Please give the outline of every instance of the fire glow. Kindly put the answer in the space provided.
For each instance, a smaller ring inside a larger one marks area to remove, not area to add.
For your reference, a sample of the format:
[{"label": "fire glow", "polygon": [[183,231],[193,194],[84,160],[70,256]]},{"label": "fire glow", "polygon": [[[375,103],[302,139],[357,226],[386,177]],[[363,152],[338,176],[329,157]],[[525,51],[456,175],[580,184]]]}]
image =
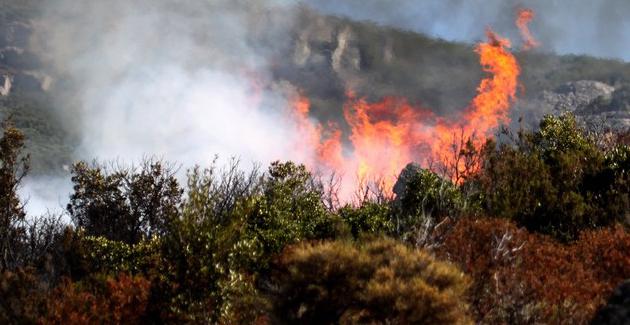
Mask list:
[{"label": "fire glow", "polygon": [[[510,51],[511,43],[488,29],[486,42],[478,44],[475,49],[482,69],[489,75],[481,80],[475,96],[467,108],[451,116],[437,116],[430,110],[412,106],[405,98],[390,97],[371,103],[348,90],[343,110],[343,116],[350,129],[349,134],[344,134],[336,124],[324,125],[309,118],[310,102],[305,96],[299,96],[293,104],[293,115],[301,136],[299,143],[300,150],[310,150],[315,153],[305,164],[311,169],[339,175],[342,179],[338,193],[342,202],[352,201],[353,190],[360,184],[376,182],[387,194],[391,194],[391,190],[398,174],[409,162],[415,162],[426,168],[447,168],[455,172],[448,176],[457,181],[457,174],[466,167],[458,158],[458,154],[466,140],[478,149],[493,134],[499,125],[509,123],[509,111],[516,98],[520,68],[516,59]],[[525,25],[534,17],[531,10],[519,13],[517,25],[526,36],[531,37]],[[524,49],[532,47],[536,42],[526,38]]]},{"label": "fire glow", "polygon": [[533,37],[530,31],[528,26],[530,22],[534,19],[535,15],[534,11],[530,9],[524,8],[520,8],[517,13],[516,24],[519,30],[524,41],[523,48],[525,50],[533,49],[540,46],[539,42]]}]

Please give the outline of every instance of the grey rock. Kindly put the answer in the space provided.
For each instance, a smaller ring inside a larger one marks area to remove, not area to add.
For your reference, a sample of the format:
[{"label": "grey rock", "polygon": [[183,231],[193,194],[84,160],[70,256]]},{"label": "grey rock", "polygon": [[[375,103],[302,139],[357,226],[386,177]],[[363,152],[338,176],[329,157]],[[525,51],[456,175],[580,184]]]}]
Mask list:
[{"label": "grey rock", "polygon": [[417,174],[421,173],[422,169],[419,164],[415,163],[409,163],[401,172],[393,188],[393,191],[397,198],[400,198],[405,193],[407,186],[408,182]]}]

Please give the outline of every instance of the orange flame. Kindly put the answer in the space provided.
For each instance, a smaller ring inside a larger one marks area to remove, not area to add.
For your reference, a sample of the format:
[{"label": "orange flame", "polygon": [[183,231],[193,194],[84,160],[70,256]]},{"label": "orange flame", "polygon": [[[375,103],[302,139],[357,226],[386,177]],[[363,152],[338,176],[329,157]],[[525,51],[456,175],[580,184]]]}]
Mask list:
[{"label": "orange flame", "polygon": [[[405,99],[390,97],[371,104],[365,98],[357,98],[352,91],[348,92],[343,114],[350,130],[346,143],[342,139],[342,132],[334,125],[324,126],[309,119],[309,101],[303,97],[298,98],[292,108],[302,137],[300,145],[314,149],[315,157],[306,164],[311,168],[328,170],[342,175],[341,200],[347,202],[351,199],[351,189],[361,182],[379,180],[384,190],[390,194],[398,173],[410,162],[415,161],[425,167],[450,166],[460,173],[464,166],[456,159],[463,139],[470,139],[475,147],[481,146],[500,124],[509,122],[509,108],[516,98],[520,68],[515,58],[509,50],[510,42],[487,30],[488,41],[477,46],[475,50],[480,57],[480,64],[489,76],[481,80],[475,97],[467,109],[450,117],[439,117],[429,110],[412,106]],[[350,146],[344,155],[344,142]]]},{"label": "orange flame", "polygon": [[526,8],[520,8],[517,13],[516,24],[524,40],[523,50],[529,50],[540,46],[539,42],[534,38],[530,31],[528,26],[530,22],[534,19],[535,15],[534,11],[530,9]]}]

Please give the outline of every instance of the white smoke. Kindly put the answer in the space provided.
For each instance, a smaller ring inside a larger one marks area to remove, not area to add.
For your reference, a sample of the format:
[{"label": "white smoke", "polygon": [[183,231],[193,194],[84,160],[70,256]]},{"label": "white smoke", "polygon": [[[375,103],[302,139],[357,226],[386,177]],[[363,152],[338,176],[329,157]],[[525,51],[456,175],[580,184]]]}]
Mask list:
[{"label": "white smoke", "polygon": [[[296,150],[298,138],[295,124],[285,116],[293,92],[290,86],[271,84],[268,70],[270,58],[276,49],[288,43],[294,8],[276,1],[201,1],[151,0],[132,1],[120,0],[96,1],[52,0],[46,4],[34,41],[35,46],[55,75],[62,76],[54,89],[67,126],[81,139],[75,156],[80,159],[117,160],[130,164],[148,156],[157,156],[182,165],[184,170],[196,164],[207,165],[216,154],[221,158],[237,157],[246,164],[253,163],[266,164],[274,160],[291,160],[304,161],[310,154],[307,147]],[[54,183],[47,180],[34,180],[27,188],[31,195],[30,213],[41,213],[51,197],[42,185]],[[57,185],[48,189],[54,192],[60,191]]]}]

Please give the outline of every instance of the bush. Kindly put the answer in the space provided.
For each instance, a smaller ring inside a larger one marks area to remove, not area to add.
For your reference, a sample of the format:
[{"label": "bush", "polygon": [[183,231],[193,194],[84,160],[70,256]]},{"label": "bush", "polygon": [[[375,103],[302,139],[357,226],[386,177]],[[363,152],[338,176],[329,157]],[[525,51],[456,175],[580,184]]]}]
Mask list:
[{"label": "bush", "polygon": [[114,275],[124,272],[135,274],[148,274],[155,270],[159,265],[160,261],[160,240],[155,238],[130,245],[124,242],[112,240],[102,237],[89,236],[80,230],[77,232],[69,231],[66,235],[64,251],[64,255],[70,267],[70,275],[75,275],[74,279],[79,280],[85,275],[94,274],[103,274]]},{"label": "bush", "polygon": [[315,244],[303,244],[287,248],[277,263],[273,281],[277,288],[269,296],[273,305],[272,320],[281,323],[324,324],[341,323],[417,323],[438,324],[469,323],[463,298],[468,283],[466,277],[454,267],[436,260],[426,253],[412,249],[388,239],[381,239],[358,245],[340,241]]},{"label": "bush", "polygon": [[5,324],[36,324],[40,316],[44,314],[45,310],[47,286],[38,280],[34,270],[18,268],[14,272],[6,271],[0,273],[0,323]]},{"label": "bush", "polygon": [[441,177],[432,171],[425,169],[413,164],[409,164],[401,173],[397,182],[394,187],[396,198],[394,202],[394,221],[397,235],[406,237],[423,226],[429,221],[432,223],[439,221],[447,217],[454,218],[458,217],[464,210],[464,199],[458,187],[450,181]]},{"label": "bush", "polygon": [[478,323],[588,323],[597,309],[605,303],[605,299],[617,284],[630,276],[630,235],[621,227],[599,229],[585,232],[575,242],[568,244],[559,242],[547,236],[529,232],[504,219],[480,219],[464,218],[456,223],[442,245],[437,250],[438,256],[454,262],[474,280],[468,295],[473,314]]},{"label": "bush", "polygon": [[[318,240],[334,238],[338,234],[341,224],[339,218],[328,211],[322,201],[323,191],[303,165],[296,165],[290,162],[285,163],[275,162],[271,166],[263,184],[262,195],[253,198],[251,212],[247,217],[246,227],[248,235],[261,246],[262,251],[260,256],[269,259],[272,255],[280,252],[286,245],[305,240]],[[268,264],[263,260],[263,265]]]},{"label": "bush", "polygon": [[350,232],[354,238],[359,238],[362,234],[369,235],[386,235],[392,233],[394,230],[394,225],[391,220],[392,214],[391,209],[389,204],[383,203],[369,202],[369,201],[356,208],[348,205],[338,210],[338,214],[341,218],[350,228]]},{"label": "bush", "polygon": [[149,294],[150,282],[142,277],[133,277],[125,274],[121,274],[114,278],[106,278],[100,283],[89,285],[85,288],[79,283],[73,283],[67,280],[53,291],[47,301],[47,313],[41,321],[48,324],[93,324],[97,323],[104,324],[144,324]]},{"label": "bush", "polygon": [[480,172],[470,179],[468,185],[479,188],[479,199],[487,214],[514,220],[530,230],[552,235],[563,240],[576,239],[580,231],[609,225],[622,221],[630,211],[628,192],[630,184],[628,173],[629,158],[627,146],[620,145],[612,149],[597,147],[594,139],[579,128],[572,114],[558,117],[547,116],[543,119],[537,132],[520,132],[514,144],[506,143],[498,145],[491,140],[482,151],[482,163]]},{"label": "bush", "polygon": [[178,216],[178,209],[183,192],[180,188],[175,178],[173,169],[158,161],[145,161],[139,171],[132,168],[118,168],[110,173],[104,167],[96,165],[91,167],[82,161],[74,165],[72,171],[73,175],[74,191],[70,198],[67,210],[76,226],[85,230],[86,234],[93,236],[102,236],[108,239],[121,241],[131,244],[137,243],[141,239],[163,234],[166,229],[166,224]]}]

